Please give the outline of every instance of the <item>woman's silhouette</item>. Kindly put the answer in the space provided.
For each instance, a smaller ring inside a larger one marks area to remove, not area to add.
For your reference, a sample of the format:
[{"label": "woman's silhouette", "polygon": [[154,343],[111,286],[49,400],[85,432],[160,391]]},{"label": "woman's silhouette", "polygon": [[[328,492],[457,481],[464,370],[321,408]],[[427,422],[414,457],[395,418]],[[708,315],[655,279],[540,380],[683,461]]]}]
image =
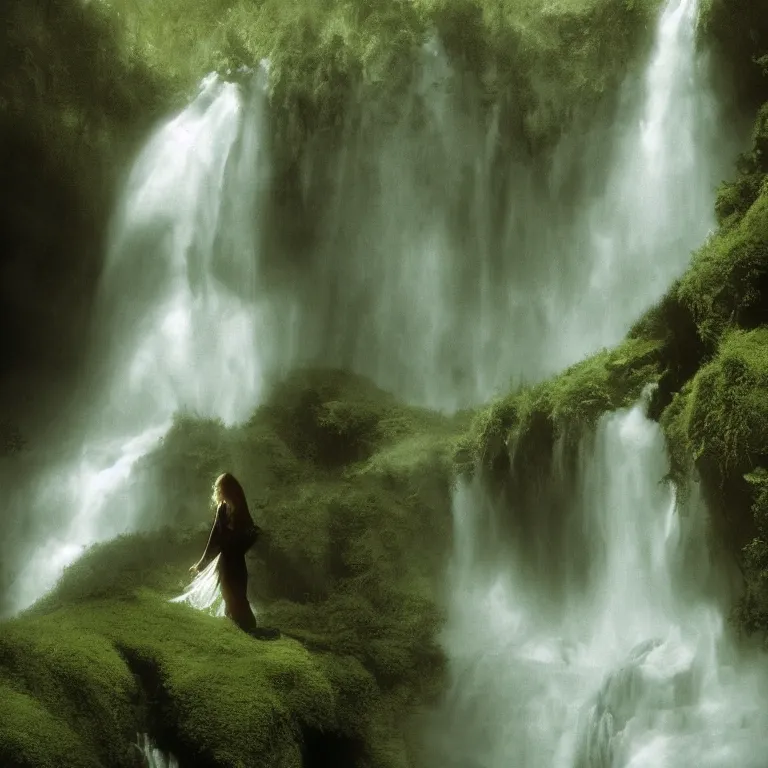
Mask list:
[{"label": "woman's silhouette", "polygon": [[233,475],[225,472],[216,479],[213,489],[213,499],[216,506],[216,512],[206,548],[201,558],[189,571],[196,575],[211,559],[219,555],[217,567],[218,577],[226,615],[242,629],[250,634],[264,639],[278,637],[280,631],[258,627],[247,597],[248,576],[245,555],[257,540],[262,531],[252,519],[242,487]]}]

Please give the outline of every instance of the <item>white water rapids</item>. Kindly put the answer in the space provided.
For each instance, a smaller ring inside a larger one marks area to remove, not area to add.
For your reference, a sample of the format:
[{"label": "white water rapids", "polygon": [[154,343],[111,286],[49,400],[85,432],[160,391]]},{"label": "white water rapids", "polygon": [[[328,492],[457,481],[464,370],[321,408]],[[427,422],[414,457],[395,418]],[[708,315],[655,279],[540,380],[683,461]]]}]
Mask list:
[{"label": "white water rapids", "polygon": [[[668,0],[659,17],[653,49],[642,75],[630,71],[611,127],[563,139],[546,171],[498,154],[498,119],[486,127],[435,38],[424,45],[419,71],[393,127],[375,105],[361,104],[362,120],[350,120],[341,151],[310,142],[300,164],[303,193],[321,203],[301,269],[290,270],[285,231],[266,217],[270,169],[264,70],[239,85],[209,77],[190,106],[156,130],[132,167],[115,220],[104,273],[94,340],[92,408],[73,444],[80,446],[35,483],[35,493],[10,498],[10,516],[24,521],[24,540],[36,543],[11,592],[13,612],[24,609],[52,587],[62,570],[91,544],[158,522],[141,519],[131,473],[137,461],[159,443],[179,409],[236,423],[253,412],[269,374],[308,361],[354,368],[409,401],[446,409],[486,400],[512,380],[538,380],[619,339],[685,269],[690,254],[713,226],[713,190],[733,158],[695,43],[696,0]],[[576,537],[552,536],[545,513],[524,528],[532,540],[500,541],[488,552],[486,526],[517,512],[486,498],[479,484],[459,487],[454,504],[456,547],[445,645],[451,664],[451,691],[431,718],[427,741],[435,768],[766,768],[768,695],[764,669],[731,647],[724,626],[727,576],[706,548],[706,509],[696,498],[681,510],[670,488],[659,483],[667,468],[661,435],[638,407],[603,418],[594,443],[584,444],[576,490],[563,508]],[[211,565],[180,599],[220,614]],[[572,571],[584,572],[578,586],[562,578],[555,597],[542,585]],[[164,758],[144,736],[145,760],[164,766]],[[565,178],[580,178],[578,195],[566,191]],[[279,291],[266,281],[266,261]]]}]

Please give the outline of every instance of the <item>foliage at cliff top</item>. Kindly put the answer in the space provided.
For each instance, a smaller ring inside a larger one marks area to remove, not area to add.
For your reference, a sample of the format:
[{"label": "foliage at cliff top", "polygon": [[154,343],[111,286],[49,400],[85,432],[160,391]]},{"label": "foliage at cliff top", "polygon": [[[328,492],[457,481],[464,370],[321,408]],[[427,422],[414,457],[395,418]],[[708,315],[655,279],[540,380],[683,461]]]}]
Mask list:
[{"label": "foliage at cliff top", "polygon": [[537,456],[547,461],[551,455],[554,444],[559,438],[578,439],[586,428],[593,426],[604,412],[628,406],[638,398],[645,386],[658,380],[662,373],[662,353],[665,340],[657,338],[630,338],[614,350],[605,350],[573,366],[554,378],[530,387],[526,387],[500,398],[478,413],[457,451],[457,461],[464,472],[472,472],[477,465],[492,471],[499,465],[504,472],[511,453],[527,455],[526,461],[535,461]]},{"label": "foliage at cliff top", "polygon": [[204,74],[213,70],[225,72],[269,58],[274,99],[292,118],[321,127],[332,125],[341,118],[345,101],[361,83],[373,84],[388,93],[400,93],[411,77],[420,44],[436,29],[451,54],[482,80],[488,98],[503,92],[518,103],[518,113],[527,113],[533,133],[556,128],[551,121],[568,114],[581,101],[593,98],[622,76],[659,1],[567,0],[547,4],[538,0],[330,0],[221,0],[193,3],[171,0],[159,4],[148,0],[100,0],[91,6],[111,21],[131,59],[143,63],[185,98]]},{"label": "foliage at cliff top", "polygon": [[[356,765],[400,766],[406,749],[401,725],[405,715],[440,691],[445,661],[435,639],[442,620],[438,584],[451,539],[450,499],[453,451],[467,420],[403,406],[363,378],[335,371],[299,371],[277,386],[247,424],[228,429],[218,422],[181,416],[162,447],[146,459],[132,492],[147,499],[146,514],[158,529],[96,546],[66,571],[55,590],[15,622],[0,625],[0,683],[12,692],[12,731],[0,723],[0,755],[17,751],[56,764],[61,744],[82,745],[83,765],[129,765],[127,747],[137,731],[148,730],[177,755],[202,766],[298,764],[301,746],[327,752],[339,765],[354,752]],[[261,621],[287,633],[283,640],[266,644],[244,636],[226,622],[165,601],[185,588],[188,567],[202,553],[212,516],[209,499],[212,480],[223,470],[232,471],[243,483],[252,511],[266,533],[250,554],[251,590]],[[28,737],[32,717],[47,723],[43,736],[33,745]]]}]

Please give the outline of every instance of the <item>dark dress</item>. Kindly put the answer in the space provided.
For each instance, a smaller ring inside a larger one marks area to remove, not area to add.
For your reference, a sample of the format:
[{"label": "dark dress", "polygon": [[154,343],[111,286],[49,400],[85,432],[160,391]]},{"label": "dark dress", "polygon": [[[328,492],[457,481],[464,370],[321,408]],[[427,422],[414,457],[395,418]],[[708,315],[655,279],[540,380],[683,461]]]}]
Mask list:
[{"label": "dark dress", "polygon": [[261,531],[247,514],[245,520],[238,520],[231,526],[226,502],[222,502],[218,507],[207,545],[200,562],[203,566],[218,554],[220,555],[217,567],[220,587],[225,606],[226,616],[247,632],[252,633],[256,630],[256,620],[247,598],[248,573],[245,558],[245,554],[257,540]]}]

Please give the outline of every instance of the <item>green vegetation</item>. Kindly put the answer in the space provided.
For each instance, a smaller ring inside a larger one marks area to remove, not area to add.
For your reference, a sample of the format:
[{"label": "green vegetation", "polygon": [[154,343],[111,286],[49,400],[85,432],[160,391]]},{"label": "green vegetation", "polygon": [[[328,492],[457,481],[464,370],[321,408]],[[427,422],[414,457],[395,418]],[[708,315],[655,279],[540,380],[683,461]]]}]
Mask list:
[{"label": "green vegetation", "polygon": [[768,188],[766,181],[768,170],[768,103],[759,111],[754,130],[752,150],[741,157],[739,164],[740,174],[735,180],[721,186],[716,206],[721,228],[695,255],[691,267],[683,279],[678,292],[680,298],[690,309],[697,324],[701,338],[713,350],[725,330],[730,327],[754,328],[768,321]]},{"label": "green vegetation", "polygon": [[4,328],[0,345],[0,367],[40,366],[43,361],[58,370],[77,358],[103,253],[103,242],[118,177],[137,142],[162,108],[164,90],[140,61],[128,58],[120,48],[113,28],[91,9],[98,4],[72,0],[5,0],[3,4],[3,45],[0,49],[0,163],[4,176],[0,212],[0,327]]},{"label": "green vegetation", "polygon": [[[442,568],[451,543],[450,498],[453,454],[468,417],[449,418],[402,405],[363,378],[335,371],[299,371],[277,386],[247,424],[229,429],[217,423],[181,416],[162,447],[146,459],[136,493],[147,493],[147,515],[170,527],[97,545],[66,571],[55,590],[17,621],[0,625],[0,684],[8,686],[25,708],[43,709],[52,731],[82,745],[83,765],[128,765],[128,748],[137,731],[149,730],[172,752],[201,766],[298,765],[303,743],[339,755],[355,752],[359,765],[396,766],[405,758],[402,723],[409,712],[433,698],[442,688],[444,660],[435,638],[442,619],[438,593]],[[250,555],[251,588],[263,622],[287,633],[281,641],[262,643],[244,635],[227,622],[165,601],[184,589],[188,568],[204,547],[212,514],[207,503],[213,478],[225,468],[241,478],[256,517],[267,533]],[[1,724],[0,751],[19,747]],[[56,752],[44,753],[53,766]]]},{"label": "green vegetation", "polygon": [[[15,765],[84,765],[135,766],[135,734],[156,723],[158,742],[189,764],[204,766],[299,765],[302,733],[311,729],[325,731],[344,730],[344,697],[369,687],[371,696],[357,696],[354,726],[358,734],[375,704],[375,682],[353,659],[338,659],[345,669],[338,671],[323,653],[314,655],[290,638],[270,643],[255,641],[229,623],[183,607],[162,602],[157,595],[138,595],[127,601],[102,601],[6,623],[0,636],[0,652],[3,660],[2,685],[14,698],[2,704],[14,714],[0,723],[0,754],[11,746],[22,748],[10,761]],[[55,762],[64,746],[71,751],[62,762]],[[37,740],[37,717],[47,726]]]},{"label": "green vegetation", "polygon": [[638,399],[644,386],[659,380],[662,372],[661,364],[664,345],[662,340],[650,338],[630,338],[615,350],[606,350],[571,367],[553,379],[510,394],[491,404],[479,413],[462,445],[458,457],[464,470],[471,472],[476,465],[494,472],[508,473],[511,453],[526,462],[549,461],[556,441],[562,437],[573,446],[586,429],[593,427],[604,412],[627,406]]},{"label": "green vegetation", "polygon": [[281,129],[297,147],[307,131],[338,125],[350,96],[362,85],[373,87],[381,99],[401,92],[412,76],[417,49],[431,31],[437,29],[452,56],[482,81],[487,100],[503,95],[514,102],[531,135],[551,131],[582,102],[593,100],[620,79],[638,46],[638,38],[658,5],[658,0],[616,3],[605,0],[566,0],[546,5],[537,0],[511,0],[502,3],[483,0],[345,0],[259,0],[227,0],[191,4],[177,0],[167,0],[161,6],[148,0],[113,0],[94,4],[105,17],[110,19],[131,59],[145,63],[157,77],[168,80],[173,91],[186,94],[206,72],[233,70],[269,58],[273,100],[281,115]]},{"label": "green vegetation", "polygon": [[714,50],[718,67],[726,75],[729,89],[733,89],[736,99],[755,109],[768,99],[768,80],[763,76],[768,67],[768,17],[763,6],[750,0],[702,0],[700,32]]},{"label": "green vegetation", "polygon": [[747,633],[761,632],[765,635],[768,630],[768,470],[761,467],[743,476],[752,488],[752,510],[756,535],[743,549],[743,562],[746,579],[746,592],[735,612],[735,618]]},{"label": "green vegetation", "polygon": [[688,452],[694,461],[701,459],[709,460],[726,475],[733,472],[745,472],[754,467],[755,463],[768,455],[768,400],[765,396],[765,389],[768,384],[768,328],[762,328],[752,331],[733,330],[721,342],[715,359],[701,367],[687,388],[677,396],[678,402],[671,410],[670,425],[675,433],[687,441]]},{"label": "green vegetation", "polygon": [[[277,386],[251,420],[236,428],[182,414],[159,450],[145,459],[136,483],[155,531],[96,546],[66,572],[55,590],[24,616],[0,625],[0,762],[24,766],[134,766],[135,735],[144,729],[183,760],[202,766],[299,765],[311,749],[334,763],[386,768],[407,765],[403,718],[440,692],[445,663],[435,639],[441,623],[439,579],[451,541],[449,503],[454,473],[482,470],[492,483],[541,476],[559,445],[571,450],[605,411],[632,404],[649,382],[659,383],[650,408],[668,437],[672,477],[682,485],[695,467],[742,553],[748,588],[736,615],[746,631],[768,631],[768,317],[768,185],[768,107],[763,106],[736,179],[721,186],[717,206],[720,228],[694,256],[690,270],[636,325],[622,345],[581,362],[549,381],[513,392],[477,412],[449,418],[402,405],[364,379],[336,371],[300,371]],[[4,286],[12,287],[19,316],[9,312],[6,361],[31,344],[24,319],[40,313],[49,330],[95,277],[112,184],[137,139],[160,111],[183,102],[204,73],[271,59],[275,129],[289,158],[299,152],[308,133],[339,128],[353,93],[390,101],[408,84],[420,43],[436,28],[452,58],[476,81],[484,104],[498,104],[511,135],[533,146],[551,140],[580,109],[588,110],[617,83],[645,39],[656,1],[564,0],[543,6],[536,0],[450,0],[180,3],[143,0],[22,2],[12,1],[0,85],[0,144],[15,196],[4,204]],[[252,594],[263,622],[284,629],[283,639],[269,643],[254,641],[226,622],[166,601],[185,587],[188,567],[201,553],[211,519],[206,502],[214,476],[227,468],[243,481],[254,515],[267,532],[251,553]],[[765,84],[752,60],[765,61],[763,21],[753,14],[728,27],[734,4],[710,0],[703,25],[743,73],[750,64],[749,98],[757,98]]]}]

